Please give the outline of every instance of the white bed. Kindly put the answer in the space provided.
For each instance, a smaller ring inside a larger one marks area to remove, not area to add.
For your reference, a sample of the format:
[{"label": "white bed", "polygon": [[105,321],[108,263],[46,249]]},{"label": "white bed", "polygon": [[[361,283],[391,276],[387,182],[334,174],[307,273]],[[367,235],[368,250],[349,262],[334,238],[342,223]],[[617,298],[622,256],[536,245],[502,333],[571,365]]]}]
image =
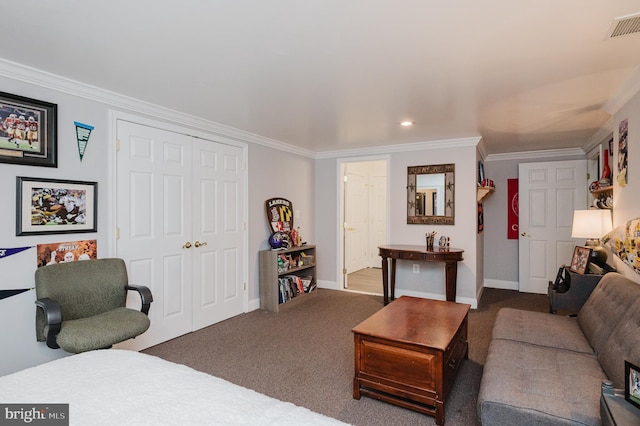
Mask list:
[{"label": "white bed", "polygon": [[344,423],[290,403],[281,401],[182,365],[166,361],[157,357],[131,351],[112,349],[82,353],[63,358],[15,373],[0,378],[0,403],[69,403],[70,424],[76,425],[246,425],[339,425]]}]

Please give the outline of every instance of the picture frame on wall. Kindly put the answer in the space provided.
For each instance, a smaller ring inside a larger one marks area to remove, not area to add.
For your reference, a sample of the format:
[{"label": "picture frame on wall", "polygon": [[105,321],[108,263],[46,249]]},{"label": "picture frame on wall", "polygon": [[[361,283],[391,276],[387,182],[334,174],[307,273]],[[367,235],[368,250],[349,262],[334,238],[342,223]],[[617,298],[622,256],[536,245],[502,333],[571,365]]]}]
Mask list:
[{"label": "picture frame on wall", "polygon": [[588,247],[576,246],[574,252],[571,263],[569,269],[573,272],[580,274],[585,274],[588,268],[590,262],[590,258],[592,249]]},{"label": "picture frame on wall", "polygon": [[97,182],[90,182],[24,177],[18,176],[16,180],[16,236],[32,235],[97,232]]},{"label": "picture frame on wall", "polygon": [[0,91],[0,162],[24,165],[50,167],[57,167],[57,105],[52,103],[7,93]]},{"label": "picture frame on wall", "polygon": [[629,362],[625,360],[625,400],[637,407],[640,408],[640,368]]}]

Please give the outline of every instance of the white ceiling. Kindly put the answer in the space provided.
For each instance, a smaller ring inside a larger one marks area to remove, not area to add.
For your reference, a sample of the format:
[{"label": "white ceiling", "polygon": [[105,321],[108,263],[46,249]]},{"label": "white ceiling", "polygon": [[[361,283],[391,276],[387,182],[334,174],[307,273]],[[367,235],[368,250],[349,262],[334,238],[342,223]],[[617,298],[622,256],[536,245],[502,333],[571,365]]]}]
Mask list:
[{"label": "white ceiling", "polygon": [[[640,61],[640,34],[606,40],[607,32],[614,18],[640,12],[638,0],[188,0],[178,1],[146,0],[26,0],[2,3],[1,11],[3,41],[0,47],[1,58],[316,152],[482,136],[488,154],[584,146],[611,116],[602,106],[637,74]],[[407,119],[417,122],[412,128],[400,128],[399,121]]]}]

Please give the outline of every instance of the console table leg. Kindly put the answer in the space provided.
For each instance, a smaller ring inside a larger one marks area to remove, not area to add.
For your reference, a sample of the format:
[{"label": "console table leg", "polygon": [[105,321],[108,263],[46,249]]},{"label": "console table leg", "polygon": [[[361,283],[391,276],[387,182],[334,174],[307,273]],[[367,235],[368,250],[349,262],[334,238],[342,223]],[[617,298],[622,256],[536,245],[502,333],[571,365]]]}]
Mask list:
[{"label": "console table leg", "polygon": [[445,266],[446,282],[446,300],[451,302],[455,302],[456,296],[457,270],[457,262],[446,262]]},{"label": "console table leg", "polygon": [[396,263],[396,259],[392,257],[391,264],[391,268],[390,289],[390,299],[391,301],[395,300],[395,293]]},{"label": "console table leg", "polygon": [[384,257],[382,257],[382,277],[383,291],[383,295],[384,305],[387,305],[389,303],[388,278],[388,258]]}]

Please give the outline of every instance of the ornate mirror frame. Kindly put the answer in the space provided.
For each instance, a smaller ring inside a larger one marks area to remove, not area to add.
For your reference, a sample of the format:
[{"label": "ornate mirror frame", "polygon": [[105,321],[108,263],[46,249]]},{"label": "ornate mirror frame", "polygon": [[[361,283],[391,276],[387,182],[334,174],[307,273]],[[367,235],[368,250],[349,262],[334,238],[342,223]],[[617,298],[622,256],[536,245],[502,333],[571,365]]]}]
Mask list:
[{"label": "ornate mirror frame", "polygon": [[[454,213],[455,185],[455,164],[443,164],[437,165],[411,166],[407,168],[407,224],[440,224],[453,225],[455,217]],[[417,183],[419,175],[424,175],[427,174],[444,174],[444,215],[419,215],[416,208],[416,196],[419,189]]]}]

